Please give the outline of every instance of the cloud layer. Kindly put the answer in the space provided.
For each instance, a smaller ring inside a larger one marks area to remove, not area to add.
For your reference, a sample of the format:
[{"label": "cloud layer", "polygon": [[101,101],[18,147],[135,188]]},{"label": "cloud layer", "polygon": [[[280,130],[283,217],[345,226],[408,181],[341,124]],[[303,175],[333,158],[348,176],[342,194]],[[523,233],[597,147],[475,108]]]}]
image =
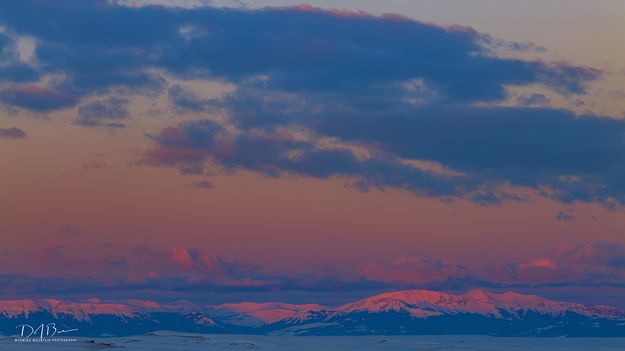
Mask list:
[{"label": "cloud layer", "polygon": [[[201,174],[207,166],[231,170],[243,169],[272,176],[345,177],[358,189],[399,188],[421,196],[466,199],[482,203],[524,199],[536,194],[566,202],[587,201],[612,206],[625,203],[625,122],[595,115],[578,116],[570,111],[545,107],[550,99],[538,92],[519,97],[517,107],[497,105],[508,98],[507,87],[539,85],[557,95],[585,94],[587,84],[603,74],[596,69],[560,62],[552,63],[495,56],[493,47],[507,45],[523,50],[526,45],[505,43],[467,27],[441,27],[393,15],[373,16],[361,12],[327,11],[306,6],[253,10],[208,8],[125,7],[104,1],[69,1],[59,4],[33,0],[1,4],[0,20],[9,30],[0,39],[0,45],[11,49],[17,36],[34,37],[36,65],[21,63],[5,67],[10,72],[20,69],[35,73],[8,73],[0,93],[4,105],[44,112],[75,106],[82,102],[76,123],[83,126],[125,127],[127,99],[109,98],[90,99],[122,88],[129,92],[166,91],[173,106],[180,112],[224,113],[225,119],[184,122],[151,134],[154,146],[145,157],[146,164],[180,167],[184,174]],[[195,79],[226,82],[236,88],[223,99],[203,99],[179,85],[167,83],[164,75],[180,80]],[[50,77],[37,83],[23,83],[28,77]]]},{"label": "cloud layer", "polygon": [[[625,288],[625,246],[616,242],[587,242],[574,245],[554,245],[545,257],[497,262],[477,261],[456,262],[422,256],[399,257],[389,262],[373,261],[354,267],[325,266],[321,268],[312,266],[308,269],[289,274],[268,270],[243,262],[235,261],[213,254],[207,250],[176,245],[166,248],[105,246],[88,254],[75,252],[70,244],[51,244],[43,246],[32,258],[37,264],[39,274],[24,275],[3,270],[0,280],[8,288],[1,296],[37,295],[41,293],[65,295],[80,294],[108,296],[104,291],[123,294],[150,293],[160,297],[171,296],[201,297],[208,292],[284,293],[297,292],[301,295],[308,293],[346,292],[355,293],[374,290],[424,289],[449,290],[466,290],[476,287],[495,289],[531,289],[598,287]],[[100,272],[94,277],[94,271]]]}]

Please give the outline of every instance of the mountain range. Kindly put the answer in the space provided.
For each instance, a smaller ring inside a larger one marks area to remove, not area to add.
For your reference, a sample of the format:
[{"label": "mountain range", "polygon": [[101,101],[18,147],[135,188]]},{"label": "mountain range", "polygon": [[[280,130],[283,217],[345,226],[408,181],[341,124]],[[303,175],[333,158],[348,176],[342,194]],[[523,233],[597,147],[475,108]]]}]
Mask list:
[{"label": "mountain range", "polygon": [[203,306],[181,301],[165,304],[145,300],[103,301],[96,299],[74,302],[51,299],[0,300],[0,335],[20,335],[24,324],[35,329],[42,324],[54,323],[54,331],[72,330],[63,336],[119,336],[143,334],[158,330],[168,330],[185,332],[290,335],[411,335],[434,334],[473,334],[503,336],[625,336],[625,313],[609,306],[593,306],[550,300],[537,296],[510,292],[498,294],[480,290],[474,290],[458,295],[422,290],[409,290],[381,294],[339,306],[331,307],[316,304],[256,303],[250,302]]}]

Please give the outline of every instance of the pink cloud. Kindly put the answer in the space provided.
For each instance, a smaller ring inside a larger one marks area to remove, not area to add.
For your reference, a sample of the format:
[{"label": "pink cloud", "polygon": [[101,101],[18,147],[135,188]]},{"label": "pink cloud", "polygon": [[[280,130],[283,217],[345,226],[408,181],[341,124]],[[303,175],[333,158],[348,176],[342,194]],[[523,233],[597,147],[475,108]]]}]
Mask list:
[{"label": "pink cloud", "polygon": [[442,260],[434,260],[416,256],[398,258],[389,265],[381,265],[377,263],[370,263],[361,269],[360,274],[368,279],[375,281],[408,284],[419,284],[443,281],[450,278],[457,278],[464,277],[467,273],[463,268],[453,265],[446,261]]},{"label": "pink cloud", "polygon": [[174,265],[183,267],[187,269],[193,268],[193,260],[190,255],[188,251],[184,248],[180,246],[175,246],[171,248],[171,263]]},{"label": "pink cloud", "polygon": [[557,268],[555,263],[551,260],[546,258],[537,258],[539,259],[534,259],[527,262],[522,263],[519,267],[521,269],[531,269],[538,268],[555,269]]}]

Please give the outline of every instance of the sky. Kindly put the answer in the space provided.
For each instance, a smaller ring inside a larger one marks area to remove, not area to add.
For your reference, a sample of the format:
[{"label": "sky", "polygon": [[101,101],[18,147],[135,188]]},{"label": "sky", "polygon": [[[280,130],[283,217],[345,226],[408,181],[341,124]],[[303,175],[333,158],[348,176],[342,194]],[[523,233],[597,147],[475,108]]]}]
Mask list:
[{"label": "sky", "polygon": [[229,302],[282,298],[294,302],[327,301],[328,305],[374,292],[418,288],[457,292],[473,288],[530,293],[585,303],[625,306],[625,88],[624,3],[620,1],[569,1],[564,9],[559,1],[312,1],[306,4],[289,1],[66,1],[62,3],[30,0],[0,3],[0,266],[1,298],[29,297],[190,299]]}]

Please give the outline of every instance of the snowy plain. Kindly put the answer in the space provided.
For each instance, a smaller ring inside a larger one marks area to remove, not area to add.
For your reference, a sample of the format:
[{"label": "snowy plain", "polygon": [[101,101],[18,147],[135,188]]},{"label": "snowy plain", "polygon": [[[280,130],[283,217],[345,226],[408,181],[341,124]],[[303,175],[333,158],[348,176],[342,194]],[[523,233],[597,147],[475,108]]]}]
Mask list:
[{"label": "snowy plain", "polygon": [[0,341],[0,351],[24,351],[39,350],[54,351],[95,350],[162,351],[258,350],[287,351],[341,351],[345,350],[390,351],[479,351],[610,351],[625,350],[625,338],[504,338],[481,336],[324,336],[320,337],[241,335],[219,335],[193,334],[162,331],[139,336],[115,338],[79,338],[73,342],[17,342],[11,337],[3,337]]}]

